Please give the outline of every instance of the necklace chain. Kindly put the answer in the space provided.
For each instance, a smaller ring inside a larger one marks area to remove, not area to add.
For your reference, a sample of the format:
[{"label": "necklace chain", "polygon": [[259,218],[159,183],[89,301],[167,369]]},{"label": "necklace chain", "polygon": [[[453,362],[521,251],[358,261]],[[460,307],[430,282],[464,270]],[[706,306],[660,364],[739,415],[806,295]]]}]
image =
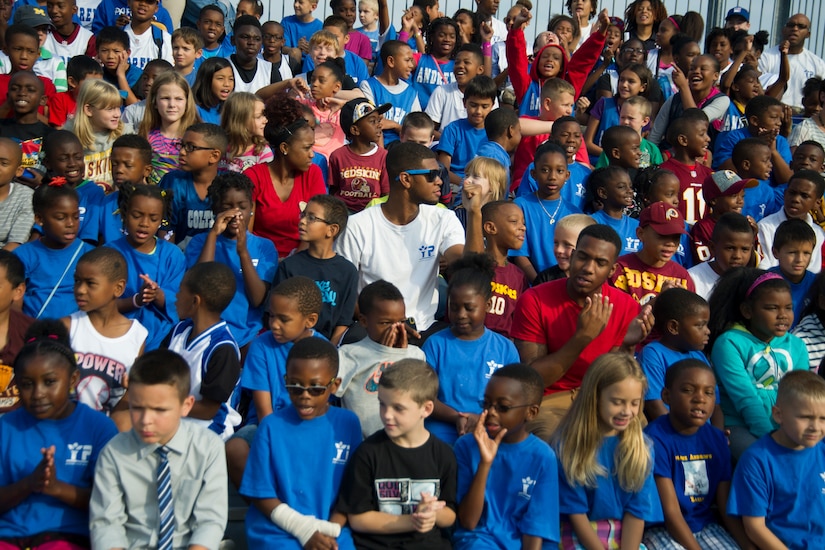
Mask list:
[{"label": "necklace chain", "polygon": [[545,214],[549,219],[549,224],[554,226],[556,216],[558,213],[562,202],[561,198],[557,199],[558,203],[555,210],[553,214],[551,215],[544,206],[543,203],[544,202],[541,198],[536,195],[541,208]]}]

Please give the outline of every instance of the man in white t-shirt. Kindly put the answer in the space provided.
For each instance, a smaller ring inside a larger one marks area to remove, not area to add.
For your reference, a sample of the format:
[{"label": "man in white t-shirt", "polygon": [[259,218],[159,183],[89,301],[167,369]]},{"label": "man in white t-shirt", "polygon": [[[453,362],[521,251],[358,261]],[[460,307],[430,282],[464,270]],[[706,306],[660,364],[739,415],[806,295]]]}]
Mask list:
[{"label": "man in white t-shirt", "polygon": [[386,202],[366,209],[350,217],[346,231],[336,242],[336,251],[354,264],[359,272],[359,292],[368,284],[383,279],[397,286],[404,297],[407,314],[424,338],[447,325],[434,319],[438,302],[437,284],[440,260],[450,263],[463,254],[465,238],[463,229],[458,219],[452,211],[437,207],[442,185],[438,163],[434,153],[423,145],[408,142],[396,144],[388,153],[386,162],[390,186],[390,191]]},{"label": "man in white t-shirt", "polygon": [[480,20],[489,24],[493,33],[491,44],[505,41],[507,36],[507,28],[505,23],[495,17],[499,6],[499,0],[476,0],[477,8],[476,13]]},{"label": "man in white t-shirt", "polygon": [[150,60],[161,58],[174,65],[170,33],[158,27],[153,27],[154,17],[158,10],[158,0],[129,0],[129,7],[132,13],[130,22],[124,29],[129,37],[131,48],[129,63],[142,70]]},{"label": "man in white t-shirt", "polygon": [[[804,47],[805,42],[810,35],[811,21],[806,15],[799,13],[790,17],[782,29],[782,40],[789,43],[788,57],[790,68],[790,78],[782,99],[784,103],[794,108],[795,112],[802,113],[802,88],[808,79],[814,77],[825,78],[825,61]],[[760,72],[778,75],[780,71],[781,57],[778,45],[764,51],[759,61]]]}]

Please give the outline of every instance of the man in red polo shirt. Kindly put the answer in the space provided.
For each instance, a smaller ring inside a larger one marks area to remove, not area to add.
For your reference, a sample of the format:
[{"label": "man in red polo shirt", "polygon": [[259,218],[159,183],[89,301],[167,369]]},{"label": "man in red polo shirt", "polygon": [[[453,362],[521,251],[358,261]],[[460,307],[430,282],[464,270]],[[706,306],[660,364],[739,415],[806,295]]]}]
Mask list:
[{"label": "man in red polo shirt", "polygon": [[511,333],[522,360],[538,371],[545,383],[545,395],[539,415],[527,426],[530,431],[544,440],[548,439],[569,407],[591,362],[602,354],[623,349],[630,350],[648,334],[653,321],[649,305],[643,309],[631,296],[610,286],[607,282],[614,271],[622,243],[617,233],[609,226],[598,224],[583,228],[570,262],[570,277],[538,285],[525,292],[516,305]]}]

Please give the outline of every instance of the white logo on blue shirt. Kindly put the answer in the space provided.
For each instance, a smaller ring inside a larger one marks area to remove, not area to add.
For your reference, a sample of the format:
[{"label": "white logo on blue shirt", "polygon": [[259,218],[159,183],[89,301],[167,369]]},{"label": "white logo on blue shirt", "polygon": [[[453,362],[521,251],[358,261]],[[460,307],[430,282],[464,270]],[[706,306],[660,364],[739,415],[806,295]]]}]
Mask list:
[{"label": "white logo on blue shirt", "polygon": [[485,378],[489,379],[495,371],[503,367],[503,364],[498,364],[493,360],[489,360],[486,364],[488,370],[485,374]]},{"label": "white logo on blue shirt", "polygon": [[585,188],[583,183],[577,183],[576,186],[577,189],[576,194],[577,197],[584,197],[585,195]]},{"label": "white logo on blue shirt", "polygon": [[536,484],[537,480],[533,479],[529,476],[521,479],[522,485],[522,491],[518,493],[518,496],[525,498],[526,500],[530,500],[532,491]]},{"label": "white logo on blue shirt", "polygon": [[88,465],[90,455],[92,454],[93,449],[93,445],[84,445],[76,442],[66,445],[70,454],[69,458],[65,462],[66,465],[84,466]]},{"label": "white logo on blue shirt", "polygon": [[335,443],[336,452],[336,456],[332,460],[333,464],[346,464],[350,453],[351,446],[341,441]]}]

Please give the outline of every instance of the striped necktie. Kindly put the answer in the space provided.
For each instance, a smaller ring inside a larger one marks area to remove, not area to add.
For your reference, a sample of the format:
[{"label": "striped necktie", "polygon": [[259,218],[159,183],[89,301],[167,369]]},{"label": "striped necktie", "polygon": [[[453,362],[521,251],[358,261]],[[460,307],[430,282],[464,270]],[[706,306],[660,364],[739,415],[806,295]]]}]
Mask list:
[{"label": "striped necktie", "polygon": [[156,449],[155,452],[158,456],[159,460],[157,471],[157,487],[159,514],[158,543],[157,550],[171,550],[173,547],[173,538],[175,526],[174,509],[172,498],[171,476],[170,469],[167,457],[169,450],[167,447],[163,446]]}]

